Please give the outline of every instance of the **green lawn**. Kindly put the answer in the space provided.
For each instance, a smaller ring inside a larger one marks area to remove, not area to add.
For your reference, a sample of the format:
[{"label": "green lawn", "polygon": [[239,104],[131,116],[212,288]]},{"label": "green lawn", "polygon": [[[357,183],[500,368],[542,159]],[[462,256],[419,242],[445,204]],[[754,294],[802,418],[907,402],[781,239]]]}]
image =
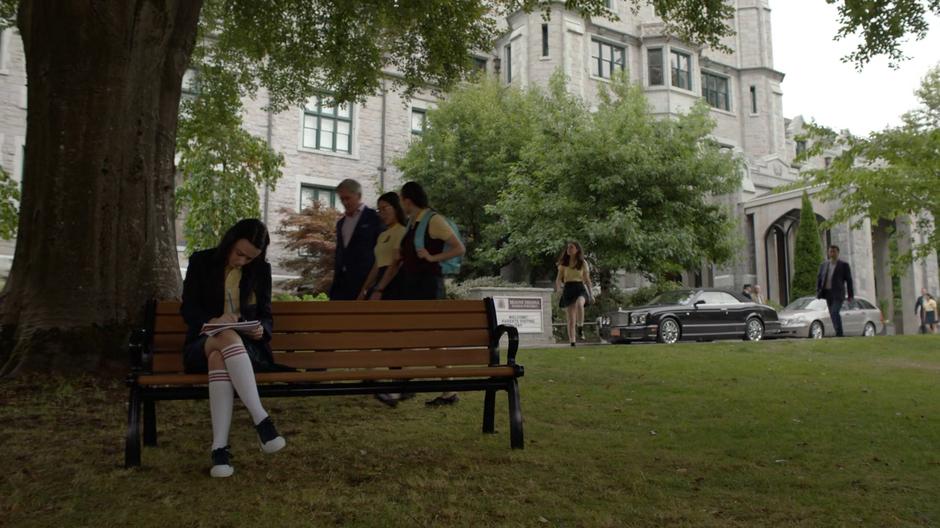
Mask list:
[{"label": "green lawn", "polygon": [[209,415],[207,402],[166,402],[158,405],[160,447],[144,449],[141,469],[122,470],[125,392],[117,382],[0,383],[0,525],[7,526],[566,526],[939,526],[940,515],[940,338],[931,336],[811,341],[612,346],[520,351],[527,373],[521,385],[527,440],[525,451],[510,451],[504,392],[497,399],[497,435],[481,435],[482,395],[470,394],[454,409],[426,409],[419,398],[391,410],[366,396],[268,400],[269,407],[289,443],[283,452],[265,458],[258,450],[245,410],[237,409],[232,440],[236,473],[230,480],[208,478]]}]

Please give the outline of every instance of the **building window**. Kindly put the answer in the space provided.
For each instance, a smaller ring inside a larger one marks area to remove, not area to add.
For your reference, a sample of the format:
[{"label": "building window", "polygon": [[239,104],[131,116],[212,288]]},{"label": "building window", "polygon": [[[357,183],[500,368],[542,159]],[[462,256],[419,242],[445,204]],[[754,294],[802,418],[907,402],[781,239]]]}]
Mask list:
[{"label": "building window", "polygon": [[828,156],[827,156],[825,157],[824,158],[824,165],[827,170],[830,166],[832,161],[832,158]]},{"label": "building window", "polygon": [[336,192],[334,188],[325,187],[307,184],[301,184],[300,209],[302,210],[312,205],[313,201],[318,201],[323,207],[336,208]]},{"label": "building window", "polygon": [[597,77],[608,79],[612,77],[613,72],[618,69],[622,71],[625,69],[625,49],[620,47],[596,40],[592,40],[592,61],[593,69],[592,74]]},{"label": "building window", "polygon": [[691,59],[690,55],[676,51],[671,51],[671,80],[672,86],[687,90],[692,90],[691,77]]},{"label": "building window", "polygon": [[199,94],[198,77],[198,71],[192,68],[188,68],[184,73],[182,80],[181,90],[183,98],[184,99],[192,98]]},{"label": "building window", "polygon": [[317,96],[310,99],[304,109],[302,146],[306,148],[336,152],[351,153],[352,114],[350,106],[346,104],[337,105],[331,104],[327,98]]},{"label": "building window", "polygon": [[664,85],[663,55],[663,49],[650,49],[647,54],[649,86],[653,86]]},{"label": "building window", "polygon": [[542,27],[542,57],[549,57],[549,51],[548,28],[548,24],[542,24],[541,29]]},{"label": "building window", "polygon": [[757,103],[756,86],[751,85],[750,88],[751,114],[757,114]]},{"label": "building window", "polygon": [[512,50],[511,43],[506,45],[505,50],[506,73],[506,77],[507,83],[512,83]]},{"label": "building window", "polygon": [[728,78],[705,72],[702,72],[702,88],[703,96],[708,104],[713,107],[724,110],[730,111],[729,84]]},{"label": "building window", "polygon": [[420,108],[412,108],[411,119],[411,133],[417,135],[423,134],[426,124],[426,109]]},{"label": "building window", "polygon": [[610,9],[612,9],[613,0],[604,0],[604,4],[605,8]]},{"label": "building window", "polygon": [[807,144],[805,140],[798,140],[796,143],[796,155],[798,156],[802,154],[806,151]]},{"label": "building window", "polygon": [[487,64],[488,62],[486,58],[479,57],[473,56],[473,62],[474,68],[479,71],[485,73],[487,70]]}]

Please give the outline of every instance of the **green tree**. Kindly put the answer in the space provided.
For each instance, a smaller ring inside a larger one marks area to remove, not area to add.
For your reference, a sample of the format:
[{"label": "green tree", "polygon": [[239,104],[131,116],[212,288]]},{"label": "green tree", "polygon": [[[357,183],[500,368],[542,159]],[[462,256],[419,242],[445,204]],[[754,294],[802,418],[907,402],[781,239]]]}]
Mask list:
[{"label": "green tree", "polygon": [[520,257],[534,260],[556,255],[570,238],[579,240],[601,274],[618,269],[641,272],[653,277],[668,271],[686,269],[700,265],[703,259],[722,264],[732,257],[736,244],[729,212],[712,197],[735,190],[740,179],[737,161],[708,137],[714,126],[704,102],[671,120],[652,116],[641,87],[622,77],[601,93],[601,103],[595,112],[590,112],[583,102],[565,90],[564,76],[556,72],[546,93],[533,88],[529,95],[537,100],[539,121],[533,139],[521,150],[519,162],[514,164],[506,189],[488,210],[501,220],[491,228],[508,236],[503,246],[484,251],[484,256],[498,262]]},{"label": "green tree", "polygon": [[16,236],[18,220],[18,205],[20,197],[20,188],[19,183],[12,179],[6,171],[0,168],[0,239],[8,240]]},{"label": "green tree", "polygon": [[463,85],[446,97],[437,108],[428,112],[426,129],[418,141],[413,142],[403,157],[396,160],[396,166],[403,172],[403,179],[418,181],[425,187],[433,206],[458,224],[468,250],[462,270],[463,276],[484,276],[498,274],[498,265],[481,257],[479,249],[497,245],[506,233],[490,231],[487,238],[484,228],[495,223],[498,217],[492,212],[486,211],[485,207],[496,202],[500,191],[504,188],[507,176],[520,158],[520,153],[531,137],[535,114],[529,97],[519,90],[503,86],[497,79],[483,76],[477,83]]},{"label": "green tree", "polygon": [[808,194],[804,191],[802,198],[801,214],[796,236],[794,262],[794,272],[791,289],[793,298],[815,295],[818,269],[821,261],[824,257],[816,215]]},{"label": "green tree", "polygon": [[818,199],[837,202],[841,205],[826,225],[848,222],[859,229],[866,218],[891,220],[910,218],[916,228],[927,234],[926,242],[914,245],[909,253],[899,255],[900,259],[922,258],[940,249],[940,235],[936,228],[936,219],[940,219],[940,66],[936,66],[925,76],[917,93],[921,103],[920,107],[903,115],[901,125],[887,128],[864,137],[840,134],[826,127],[811,125],[806,135],[812,144],[802,157],[811,157],[830,149],[843,149],[827,168],[805,171],[799,185],[819,186]]},{"label": "green tree", "polygon": [[[179,159],[177,166],[182,175],[182,182],[176,191],[177,212],[185,211],[184,232],[188,253],[215,246],[228,228],[242,218],[260,217],[258,187],[265,186],[272,189],[281,175],[280,168],[284,163],[283,156],[270,148],[263,139],[253,136],[244,130],[240,114],[241,102],[237,84],[225,69],[206,61],[197,60],[196,95],[182,102],[177,139]],[[201,58],[199,51],[195,56]]]}]

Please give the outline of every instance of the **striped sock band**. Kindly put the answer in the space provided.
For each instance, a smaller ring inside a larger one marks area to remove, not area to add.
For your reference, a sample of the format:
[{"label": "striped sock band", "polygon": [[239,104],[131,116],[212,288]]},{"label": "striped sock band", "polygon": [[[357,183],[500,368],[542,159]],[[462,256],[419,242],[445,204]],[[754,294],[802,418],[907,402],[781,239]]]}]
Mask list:
[{"label": "striped sock band", "polygon": [[221,354],[224,360],[227,360],[241,354],[246,354],[246,350],[243,344],[237,343],[239,344],[232,344],[220,350]]},{"label": "striped sock band", "polygon": [[208,372],[208,379],[209,383],[216,382],[230,382],[230,376],[226,370],[214,370]]}]

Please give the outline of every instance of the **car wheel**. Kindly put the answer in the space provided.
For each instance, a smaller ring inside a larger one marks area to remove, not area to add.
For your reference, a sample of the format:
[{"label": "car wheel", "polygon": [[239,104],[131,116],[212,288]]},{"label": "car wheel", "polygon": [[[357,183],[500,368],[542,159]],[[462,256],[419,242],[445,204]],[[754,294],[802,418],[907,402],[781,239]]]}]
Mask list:
[{"label": "car wheel", "polygon": [[809,337],[815,339],[822,339],[824,336],[824,329],[823,324],[819,321],[814,321],[810,327],[809,333]]},{"label": "car wheel", "polygon": [[763,338],[764,330],[764,326],[760,319],[756,317],[753,317],[746,322],[746,329],[745,340],[752,341],[759,341]]},{"label": "car wheel", "polygon": [[672,318],[665,318],[660,322],[659,327],[658,338],[659,342],[669,344],[676,343],[681,336],[681,330],[678,321]]},{"label": "car wheel", "polygon": [[863,335],[863,336],[868,337],[872,337],[876,335],[876,329],[874,324],[870,322],[869,322],[864,326]]}]

